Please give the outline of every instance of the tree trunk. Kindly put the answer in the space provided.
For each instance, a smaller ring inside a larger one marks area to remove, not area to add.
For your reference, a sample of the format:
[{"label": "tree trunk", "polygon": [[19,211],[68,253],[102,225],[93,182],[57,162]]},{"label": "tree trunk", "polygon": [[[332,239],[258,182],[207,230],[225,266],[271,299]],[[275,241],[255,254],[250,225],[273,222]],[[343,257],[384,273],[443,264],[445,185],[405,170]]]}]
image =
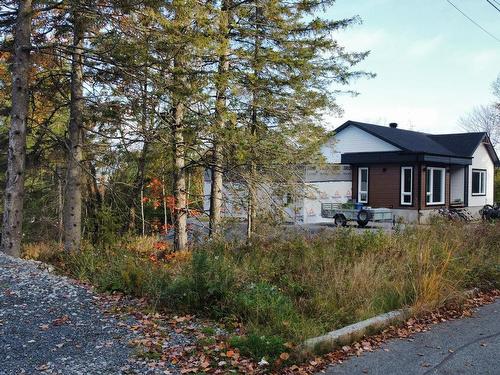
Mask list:
[{"label": "tree trunk", "polygon": [[251,161],[249,177],[248,183],[248,191],[247,224],[247,241],[250,241],[252,237],[255,232],[256,222],[257,204],[256,189],[255,185],[256,173],[256,169],[255,162]]},{"label": "tree trunk", "polygon": [[101,239],[99,235],[101,231],[100,225],[99,214],[102,209],[103,205],[103,198],[99,189],[98,183],[96,178],[97,174],[96,168],[92,161],[89,161],[86,163],[88,170],[90,173],[86,175],[86,184],[87,197],[86,201],[87,205],[87,213],[86,218],[89,219],[88,221],[92,223],[92,227],[88,229],[93,239],[93,243],[97,243]]},{"label": "tree trunk", "polygon": [[149,151],[149,142],[146,140],[144,140],[143,144],[138,161],[138,167],[136,175],[134,180],[131,194],[131,198],[129,204],[129,219],[125,229],[135,233],[136,223],[136,217],[137,219],[136,208],[137,200],[141,200],[141,207],[143,206],[141,193],[142,194],[144,188],[145,176],[146,160],[146,156]]},{"label": "tree trunk", "polygon": [[217,138],[219,137],[218,132],[224,129],[226,122],[227,104],[226,100],[228,84],[229,60],[229,35],[231,0],[223,0],[221,8],[221,12],[219,28],[219,34],[221,38],[218,71],[218,75],[216,85],[216,126],[214,138],[211,173],[210,217],[209,224],[209,232],[210,236],[216,235],[220,231],[221,214],[223,198],[223,161],[222,148],[220,142]]},{"label": "tree trunk", "polygon": [[84,104],[83,93],[83,69],[84,21],[78,9],[72,9],[72,15],[74,19],[73,30],[73,42],[71,84],[70,115],[70,119],[68,129],[67,152],[67,173],[65,190],[64,209],[63,220],[64,218],[64,249],[69,252],[80,249],[81,239],[82,193],[82,165],[83,153],[82,149],[83,143],[83,108]]},{"label": "tree trunk", "polygon": [[252,92],[252,102],[250,128],[251,147],[250,154],[249,172],[247,184],[248,188],[247,221],[247,242],[249,242],[255,232],[257,207],[256,182],[257,177],[255,160],[256,156],[255,148],[253,143],[258,141],[257,140],[259,95],[258,78],[260,70],[260,65],[259,65],[261,42],[260,28],[262,13],[262,7],[257,4],[255,16],[256,28],[254,51],[253,72],[256,81],[253,85]]},{"label": "tree trunk", "polygon": [[135,210],[135,205],[138,197],[144,189],[146,160],[149,150],[149,141],[148,139],[150,131],[148,124],[149,113],[148,108],[148,87],[149,71],[148,67],[145,67],[144,76],[144,81],[141,86],[141,118],[140,122],[141,128],[141,133],[143,137],[143,143],[138,162],[138,168],[134,182],[131,196],[130,205],[128,229],[133,231],[135,227],[135,221],[136,215]]},{"label": "tree trunk", "polygon": [[162,192],[163,208],[164,222],[163,229],[163,233],[166,235],[168,235],[168,212],[166,195],[165,182],[163,178],[162,179]]},{"label": "tree trunk", "polygon": [[175,200],[174,217],[174,222],[175,236],[174,247],[176,251],[181,251],[186,249],[187,245],[187,212],[186,207],[187,201],[186,197],[185,158],[185,145],[183,129],[184,104],[179,100],[174,104],[173,117],[174,121],[173,126],[174,158],[174,196]]},{"label": "tree trunk", "polygon": [[222,191],[223,185],[222,158],[219,145],[214,144],[213,149],[213,164],[211,168],[211,184],[210,201],[209,224],[209,235],[214,236],[218,234],[220,228],[223,197]]},{"label": "tree trunk", "polygon": [[63,244],[63,203],[64,201],[63,196],[64,192],[63,183],[63,173],[60,168],[61,167],[57,166],[56,171],[56,173],[58,181],[58,242],[60,246]]},{"label": "tree trunk", "polygon": [[144,191],[143,187],[141,187],[140,196],[141,218],[142,228],[142,236],[145,236],[145,221],[144,202]]},{"label": "tree trunk", "polygon": [[12,96],[11,125],[9,133],[8,160],[7,170],[2,231],[0,248],[3,252],[16,257],[20,256],[22,232],[24,189],[26,146],[26,133],[28,109],[30,53],[31,35],[32,0],[19,1],[19,6],[15,29],[14,52],[12,72]]}]

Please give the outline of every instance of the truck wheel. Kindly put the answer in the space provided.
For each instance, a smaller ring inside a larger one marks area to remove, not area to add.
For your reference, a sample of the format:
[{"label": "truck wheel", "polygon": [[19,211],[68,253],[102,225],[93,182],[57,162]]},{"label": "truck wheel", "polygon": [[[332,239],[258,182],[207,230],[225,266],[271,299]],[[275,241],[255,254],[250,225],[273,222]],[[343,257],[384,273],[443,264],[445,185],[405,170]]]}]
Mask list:
[{"label": "truck wheel", "polygon": [[366,210],[363,209],[359,211],[357,217],[357,222],[360,228],[361,227],[365,227],[368,223],[370,219],[370,213]]},{"label": "truck wheel", "polygon": [[347,225],[347,221],[344,215],[340,214],[337,214],[334,218],[334,222],[337,227],[341,226],[344,227]]}]

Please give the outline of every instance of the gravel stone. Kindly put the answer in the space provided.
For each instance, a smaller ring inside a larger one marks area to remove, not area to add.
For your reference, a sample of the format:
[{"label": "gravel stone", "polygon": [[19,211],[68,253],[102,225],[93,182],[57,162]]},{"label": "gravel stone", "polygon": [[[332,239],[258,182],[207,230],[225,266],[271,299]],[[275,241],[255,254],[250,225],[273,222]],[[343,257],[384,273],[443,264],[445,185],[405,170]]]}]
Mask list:
[{"label": "gravel stone", "polygon": [[[54,270],[43,263],[13,258],[0,252],[0,375],[27,374],[155,374],[179,373],[172,364],[159,369],[153,364],[134,357],[135,349],[128,344],[131,339],[137,338],[138,333],[126,328],[129,324],[134,324],[134,318],[129,316],[124,321],[103,312],[97,302],[93,292],[70,279],[50,273]],[[187,337],[172,333],[170,345],[184,345],[190,343]]]}]

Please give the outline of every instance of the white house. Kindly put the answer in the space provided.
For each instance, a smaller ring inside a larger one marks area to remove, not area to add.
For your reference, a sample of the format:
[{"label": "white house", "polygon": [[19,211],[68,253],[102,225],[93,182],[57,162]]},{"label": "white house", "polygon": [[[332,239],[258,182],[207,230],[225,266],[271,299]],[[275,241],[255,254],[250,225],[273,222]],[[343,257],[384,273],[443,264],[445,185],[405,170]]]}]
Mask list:
[{"label": "white house", "polygon": [[[328,164],[327,168],[317,168],[310,166],[304,169],[303,193],[294,197],[284,196],[268,198],[264,205],[281,209],[284,221],[311,223],[330,221],[321,217],[321,203],[331,203],[358,202],[374,208],[380,207],[391,208],[396,216],[410,222],[423,222],[437,209],[443,207],[467,208],[474,215],[486,204],[492,204],[494,199],[494,168],[500,166],[498,157],[486,133],[430,134],[400,129],[393,123],[388,127],[352,121],[348,121],[335,130],[334,136],[320,149]],[[225,216],[245,217],[246,189],[232,182],[225,184],[226,203]],[[205,182],[205,210],[209,209],[210,181],[208,177]]]}]

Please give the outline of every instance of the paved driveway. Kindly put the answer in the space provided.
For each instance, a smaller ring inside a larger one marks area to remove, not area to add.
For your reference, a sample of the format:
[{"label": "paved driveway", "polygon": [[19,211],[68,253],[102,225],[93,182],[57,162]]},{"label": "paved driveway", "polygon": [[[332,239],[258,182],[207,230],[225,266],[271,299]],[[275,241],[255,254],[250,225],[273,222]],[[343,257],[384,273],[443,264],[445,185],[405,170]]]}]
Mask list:
[{"label": "paved driveway", "polygon": [[359,357],[354,357],[339,365],[335,365],[327,369],[326,373],[331,375],[364,374],[381,375],[402,374],[406,375],[421,374],[439,374],[443,375],[470,374],[483,374],[496,375],[500,374],[500,299],[494,303],[481,307],[473,317],[447,322],[433,326],[430,331],[425,332],[414,335],[410,340],[392,340],[373,352],[366,353]]}]

